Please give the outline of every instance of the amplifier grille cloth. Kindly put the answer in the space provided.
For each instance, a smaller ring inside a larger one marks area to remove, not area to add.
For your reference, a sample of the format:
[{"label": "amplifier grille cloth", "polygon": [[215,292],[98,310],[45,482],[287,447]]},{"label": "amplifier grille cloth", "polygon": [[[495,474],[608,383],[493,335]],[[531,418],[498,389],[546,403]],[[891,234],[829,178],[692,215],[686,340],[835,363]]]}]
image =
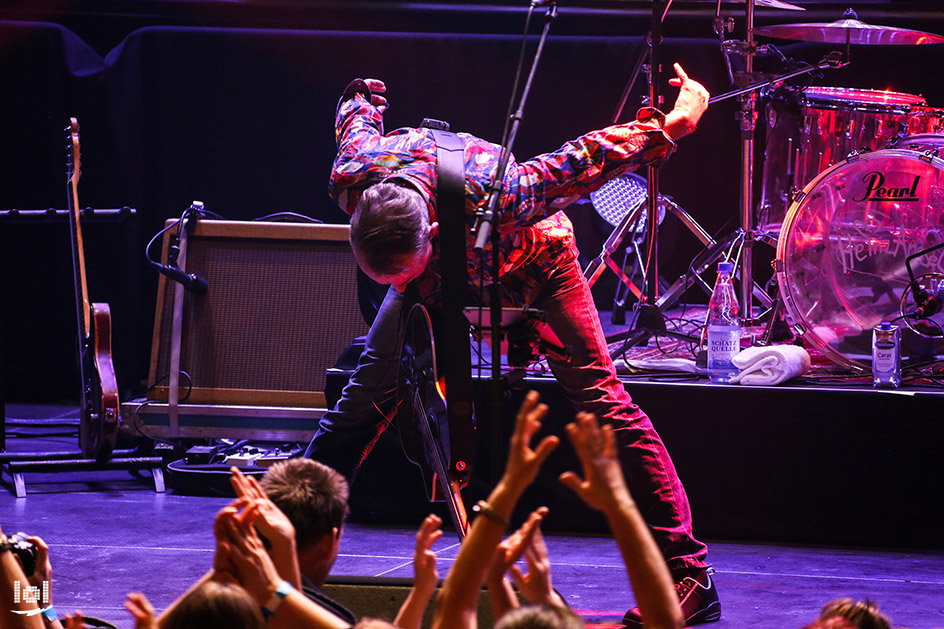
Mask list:
[{"label": "amplifier grille cloth", "polygon": [[[368,331],[357,302],[356,263],[347,242],[275,240],[266,241],[226,238],[192,239],[187,254],[187,270],[208,279],[209,291],[204,297],[185,293],[181,359],[181,369],[190,375],[194,387],[283,391],[324,391],[326,371],[354,338]],[[174,284],[167,283],[161,326],[157,381],[169,374]]]}]

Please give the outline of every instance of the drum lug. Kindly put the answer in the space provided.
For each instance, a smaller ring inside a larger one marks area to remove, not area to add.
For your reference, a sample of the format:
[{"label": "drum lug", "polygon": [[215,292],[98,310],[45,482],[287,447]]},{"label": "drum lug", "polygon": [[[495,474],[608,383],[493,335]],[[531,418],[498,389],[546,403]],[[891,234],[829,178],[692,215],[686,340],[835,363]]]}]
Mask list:
[{"label": "drum lug", "polygon": [[929,164],[933,162],[934,158],[939,157],[939,149],[927,149],[919,158],[919,159]]},{"label": "drum lug", "polygon": [[783,272],[784,266],[783,261],[778,258],[771,261],[771,265],[774,272],[779,273]]},{"label": "drum lug", "polygon": [[855,149],[848,154],[845,159],[845,163],[850,163],[856,161],[861,155],[870,151],[867,147],[863,147],[858,149]]}]

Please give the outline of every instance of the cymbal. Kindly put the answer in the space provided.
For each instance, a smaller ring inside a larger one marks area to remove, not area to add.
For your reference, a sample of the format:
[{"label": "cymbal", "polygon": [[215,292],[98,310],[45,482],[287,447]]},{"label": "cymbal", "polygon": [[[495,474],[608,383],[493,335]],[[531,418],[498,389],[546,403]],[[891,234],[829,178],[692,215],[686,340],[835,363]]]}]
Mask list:
[{"label": "cymbal", "polygon": [[842,44],[846,43],[870,45],[907,45],[944,43],[944,37],[931,33],[894,27],[871,25],[856,19],[843,19],[829,23],[805,23],[777,25],[754,29],[754,34],[785,39]]},{"label": "cymbal", "polygon": [[[803,7],[787,3],[780,0],[755,0],[754,2],[755,6],[780,9],[799,11],[804,11],[807,10]],[[734,0],[742,4],[746,3],[746,0]]]},{"label": "cymbal", "polygon": [[[761,7],[781,9],[799,11],[803,11],[807,10],[803,7],[788,3],[781,0],[754,0],[754,5],[757,7]],[[723,3],[732,3],[745,4],[747,0],[722,0]],[[713,4],[717,4],[717,0],[697,0],[701,2],[710,2]]]}]

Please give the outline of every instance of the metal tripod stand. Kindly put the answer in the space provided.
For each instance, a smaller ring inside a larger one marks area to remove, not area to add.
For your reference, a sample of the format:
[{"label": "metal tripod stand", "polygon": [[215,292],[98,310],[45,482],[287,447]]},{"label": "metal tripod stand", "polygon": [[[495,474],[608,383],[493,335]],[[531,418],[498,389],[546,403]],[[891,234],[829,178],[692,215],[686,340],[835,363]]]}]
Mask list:
[{"label": "metal tripod stand", "polygon": [[[724,40],[724,32],[733,26],[730,20],[726,23],[718,17],[715,21],[715,32],[720,36],[731,83],[740,86],[729,92],[709,99],[709,104],[738,96],[741,106],[738,116],[741,138],[739,213],[740,228],[716,241],[678,206],[661,197],[656,198],[650,193],[647,206],[647,223],[657,222],[658,213],[651,206],[660,204],[683,222],[706,248],[690,263],[689,270],[658,296],[657,272],[653,253],[655,241],[651,241],[646,276],[646,295],[612,258],[627,234],[635,231],[643,204],[627,213],[606,242],[600,255],[589,264],[584,274],[591,285],[607,266],[611,268],[639,301],[636,306],[652,310],[647,320],[651,323],[657,314],[660,320],[662,309],[670,307],[693,285],[698,285],[709,295],[713,287],[701,277],[714,263],[722,259],[735,261],[740,282],[739,306],[746,324],[750,325],[766,315],[772,322],[778,315],[779,301],[775,301],[753,278],[753,244],[760,241],[775,248],[778,239],[771,233],[755,229],[753,219],[754,134],[757,115],[757,92],[763,88],[778,85],[791,78],[823,69],[841,67],[847,63],[848,54],[832,53],[815,65],[772,78],[754,74],[753,57],[764,49],[753,41],[754,0],[747,0],[746,5],[747,27],[745,41]],[[631,82],[624,91],[616,116],[618,117],[639,71],[646,68],[644,54],[637,63]],[[727,55],[732,52],[741,53],[745,59],[745,70],[735,76]],[[754,299],[767,310],[754,318]],[[653,239],[653,225],[647,225],[648,232]],[[640,335],[640,341],[649,337]]]}]

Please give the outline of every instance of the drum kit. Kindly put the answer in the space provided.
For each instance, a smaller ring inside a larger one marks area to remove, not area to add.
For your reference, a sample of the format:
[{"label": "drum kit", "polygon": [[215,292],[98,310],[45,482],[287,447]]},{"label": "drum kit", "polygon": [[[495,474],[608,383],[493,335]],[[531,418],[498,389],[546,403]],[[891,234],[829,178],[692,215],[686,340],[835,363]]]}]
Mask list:
[{"label": "drum kit", "polygon": [[[872,328],[886,320],[907,329],[903,349],[912,365],[944,353],[944,313],[937,317],[944,299],[944,109],[931,108],[922,96],[869,89],[828,87],[789,87],[784,83],[795,76],[848,63],[851,45],[919,45],[944,43],[943,36],[914,30],[866,24],[849,9],[841,20],[827,23],[799,23],[753,28],[753,6],[803,10],[780,0],[747,0],[747,42],[723,42],[723,49],[742,53],[746,70],[737,90],[711,99],[710,103],[737,95],[741,104],[742,155],[741,226],[734,236],[711,244],[691,265],[700,274],[721,258],[737,260],[741,278],[739,300],[744,319],[755,319],[753,299],[761,299],[767,328],[762,342],[769,341],[772,323],[782,315],[808,346],[818,349],[829,360],[857,374],[870,371]],[[753,73],[753,58],[760,48],[753,36],[845,45],[845,51],[828,55],[820,63],[773,79]],[[765,241],[777,245],[774,265],[775,296],[761,295],[752,273],[751,247],[754,241]],[[753,207],[753,138],[758,98],[762,105],[766,136],[760,203]],[[694,282],[680,279],[658,303],[664,305],[667,297],[676,298]],[[759,75],[764,82],[750,83]]]}]

